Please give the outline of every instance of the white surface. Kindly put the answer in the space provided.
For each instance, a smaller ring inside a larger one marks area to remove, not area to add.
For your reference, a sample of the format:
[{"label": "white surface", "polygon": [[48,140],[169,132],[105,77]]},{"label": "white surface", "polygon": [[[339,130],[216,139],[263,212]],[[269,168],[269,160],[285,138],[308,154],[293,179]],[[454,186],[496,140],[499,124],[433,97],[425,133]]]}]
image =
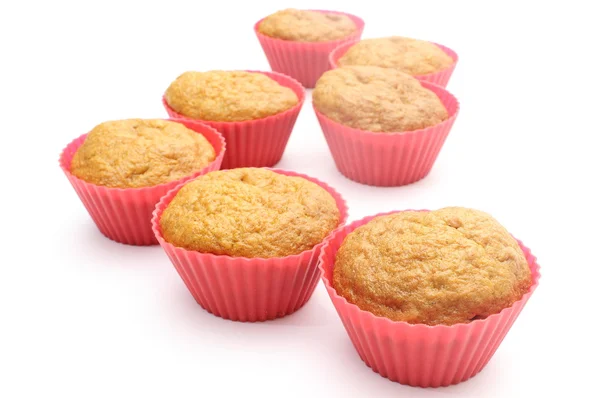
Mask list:
[{"label": "white surface", "polygon": [[[520,397],[550,394],[592,396],[597,394],[598,347],[597,318],[599,266],[598,162],[598,25],[590,2],[512,2],[420,1],[387,3],[372,1],[239,2],[199,1],[132,4],[120,2],[1,2],[0,11],[2,142],[2,264],[0,271],[0,397],[76,397],[255,396],[272,397],[403,396]],[[338,175],[307,99],[280,166],[313,175],[335,186],[348,200],[351,221],[379,211],[464,205],[489,211],[538,255],[542,274],[540,286],[488,366],[478,376],[458,386],[426,390],[398,385],[373,373],[358,358],[321,283],[307,305],[296,314],[276,321],[256,324],[232,323],[208,314],[196,304],[160,247],[130,247],[110,242],[99,233],[57,165],[58,154],[69,141],[105,119],[166,116],[159,98],[172,79],[186,69],[269,69],[252,29],[255,21],[279,8],[296,7],[346,10],[366,20],[365,37],[399,34],[437,41],[457,50],[461,59],[448,87],[461,101],[462,110],[430,177],[411,186],[388,189],[366,187]]]}]

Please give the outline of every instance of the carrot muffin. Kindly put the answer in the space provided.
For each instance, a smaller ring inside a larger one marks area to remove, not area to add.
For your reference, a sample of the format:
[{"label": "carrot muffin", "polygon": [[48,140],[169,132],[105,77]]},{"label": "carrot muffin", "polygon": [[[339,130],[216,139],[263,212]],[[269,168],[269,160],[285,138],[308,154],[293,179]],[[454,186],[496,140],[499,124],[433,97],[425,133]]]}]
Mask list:
[{"label": "carrot muffin", "polygon": [[401,71],[414,76],[429,74],[437,72],[450,66],[455,61],[438,46],[430,42],[402,37],[388,37],[363,40],[350,47],[346,53],[337,61],[339,66],[365,65],[399,69]]},{"label": "carrot muffin", "polygon": [[427,212],[408,211],[377,217],[347,235],[337,254],[333,274],[333,284],[336,292],[364,310],[393,320],[432,325],[464,323],[497,313],[521,299],[531,286],[531,273],[523,253],[515,239],[491,216],[480,211],[457,207],[451,207]]},{"label": "carrot muffin", "polygon": [[231,170],[211,172],[198,178],[182,187],[163,212],[160,223],[164,239],[176,246],[205,253],[253,258],[282,257],[297,254],[310,249],[323,240],[339,224],[340,216],[335,200],[327,191],[316,184],[300,177],[286,176],[269,170],[256,168],[240,168]]},{"label": "carrot muffin", "polygon": [[448,112],[436,94],[422,86],[420,82],[411,76],[395,69],[366,66],[353,66],[334,69],[327,72],[319,79],[313,92],[313,103],[317,110],[334,121],[353,128],[374,132],[400,132],[416,130],[435,125],[448,118]]},{"label": "carrot muffin", "polygon": [[281,85],[262,73],[239,71],[216,71],[200,72],[188,71],[179,76],[168,88],[165,94],[165,99],[168,105],[179,114],[190,118],[208,121],[221,121],[226,122],[243,121],[264,118],[284,111],[296,105],[299,101],[297,95],[289,88]]},{"label": "carrot muffin", "polygon": [[90,132],[73,157],[70,170],[73,175],[87,182],[108,187],[133,188],[153,186],[179,179],[201,170],[215,159],[215,150],[204,136],[176,122],[156,119],[128,119],[101,123]]},{"label": "carrot muffin", "polygon": [[266,17],[260,24],[258,28],[259,32],[267,36],[284,40],[306,42],[320,42],[337,40],[347,37],[357,30],[355,23],[347,16],[343,14],[305,10],[290,9],[286,9],[277,12]]}]

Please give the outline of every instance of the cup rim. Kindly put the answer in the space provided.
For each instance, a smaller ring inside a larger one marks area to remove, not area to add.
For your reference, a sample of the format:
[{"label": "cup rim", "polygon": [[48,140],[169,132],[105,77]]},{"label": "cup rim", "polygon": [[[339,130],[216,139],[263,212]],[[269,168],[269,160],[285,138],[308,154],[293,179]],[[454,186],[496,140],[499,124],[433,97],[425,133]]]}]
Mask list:
[{"label": "cup rim", "polygon": [[[187,128],[203,135],[211,145],[215,151],[216,155],[214,160],[209,163],[200,170],[194,172],[177,180],[169,181],[156,185],[126,188],[118,187],[109,187],[89,182],[82,179],[71,173],[71,164],[72,158],[67,162],[67,151],[74,147],[76,152],[84,142],[89,132],[81,135],[73,140],[62,149],[59,159],[59,165],[65,174],[76,180],[81,184],[89,186],[93,186],[100,190],[107,192],[113,192],[136,191],[140,192],[169,187],[197,177],[207,172],[218,162],[222,162],[226,148],[226,143],[224,138],[221,133],[214,128],[206,124],[198,123],[197,127],[206,131],[201,132],[194,130],[187,126]],[[217,149],[205,135],[205,132],[212,134],[217,138],[220,144],[220,149],[217,154]],[[180,120],[173,118],[161,119],[185,125],[185,120]]]},{"label": "cup rim", "polygon": [[163,94],[162,99],[163,106],[165,107],[173,119],[179,119],[206,124],[212,127],[215,125],[231,127],[242,124],[267,121],[275,118],[289,115],[300,111],[306,98],[306,89],[295,79],[285,74],[273,71],[243,70],[246,72],[263,74],[269,77],[275,76],[281,78],[290,84],[284,86],[290,88],[298,98],[298,102],[293,106],[285,110],[275,114],[256,119],[252,119],[240,121],[215,121],[200,119],[195,119],[181,114],[177,112],[170,106],[166,100],[165,94]]},{"label": "cup rim", "polygon": [[[453,70],[458,62],[459,58],[458,54],[452,49],[436,42],[428,41],[431,43],[439,47],[445,53],[452,58],[453,62],[448,66],[438,71],[426,74],[416,75],[410,75],[418,79],[425,79],[432,78],[440,74],[444,74],[449,71]],[[355,40],[357,41],[342,43],[331,51],[328,58],[331,69],[335,69],[340,67],[337,62],[348,50],[352,46],[362,40]],[[383,39],[387,37],[379,37]]]},{"label": "cup rim", "polygon": [[179,184],[170,190],[158,201],[152,214],[151,223],[152,229],[156,238],[161,246],[170,248],[171,251],[178,251],[182,253],[187,253],[212,259],[228,259],[248,263],[257,261],[268,262],[278,261],[290,259],[299,259],[310,252],[318,252],[329,237],[339,229],[345,226],[348,218],[348,207],[347,203],[340,193],[330,185],[318,179],[299,172],[274,168],[262,167],[249,167],[252,169],[264,169],[288,176],[295,177],[300,177],[316,184],[327,191],[335,200],[340,216],[338,224],[323,240],[311,248],[296,254],[280,257],[251,257],[232,256],[224,254],[218,254],[208,253],[192,250],[177,246],[165,240],[160,227],[160,219],[164,211],[180,189],[185,185],[194,180],[188,180]]},{"label": "cup rim", "polygon": [[[338,294],[332,283],[326,275],[323,265],[326,261],[325,258],[328,251],[335,250],[335,254],[339,248],[335,249],[332,248],[332,242],[334,238],[341,234],[346,236],[357,228],[367,223],[377,217],[393,214],[406,211],[431,211],[426,209],[417,210],[407,209],[379,213],[361,218],[337,229],[326,239],[319,256],[318,265],[322,280],[332,300],[341,301],[344,306],[349,306],[353,311],[361,316],[375,318],[377,321],[386,323],[390,326],[400,326],[425,330],[439,330],[443,329],[447,330],[455,328],[474,328],[478,324],[490,321],[503,315],[517,305],[528,300],[539,285],[539,279],[541,278],[540,267],[537,262],[537,258],[528,247],[523,244],[519,239],[515,238],[527,259],[527,254],[531,255],[531,259],[528,263],[531,272],[532,280],[531,286],[524,295],[510,306],[502,309],[502,310],[483,319],[479,319],[466,323],[458,323],[450,325],[439,324],[441,325],[413,324],[403,321],[395,321],[383,316],[376,315],[368,311],[362,309],[355,304],[351,303],[344,297]],[[333,272],[333,263],[331,266]]]},{"label": "cup rim", "polygon": [[254,29],[255,33],[259,38],[267,40],[273,40],[279,42],[300,44],[309,46],[324,45],[330,46],[336,43],[344,43],[355,38],[360,38],[364,29],[365,24],[364,20],[356,15],[344,12],[331,10],[311,9],[306,11],[312,11],[324,13],[331,13],[344,15],[350,18],[356,24],[356,30],[348,36],[339,39],[326,41],[314,42],[300,41],[286,40],[265,35],[259,31],[259,26],[266,17],[262,18],[254,24]]},{"label": "cup rim", "polygon": [[[437,124],[416,130],[396,132],[376,132],[354,128],[335,121],[319,111],[315,106],[314,101],[312,102],[314,112],[316,113],[318,117],[328,121],[330,124],[334,125],[339,129],[344,129],[349,131],[353,134],[359,134],[367,136],[380,137],[396,137],[401,136],[406,137],[419,134],[426,134],[444,125],[452,125],[454,122],[460,110],[460,103],[456,97],[453,94],[443,87],[430,82],[418,80],[419,82],[424,88],[428,89],[436,94],[448,112],[450,117]],[[448,106],[442,100],[440,95],[445,94],[450,99],[449,104],[455,104],[456,108],[452,113],[448,110]]]}]

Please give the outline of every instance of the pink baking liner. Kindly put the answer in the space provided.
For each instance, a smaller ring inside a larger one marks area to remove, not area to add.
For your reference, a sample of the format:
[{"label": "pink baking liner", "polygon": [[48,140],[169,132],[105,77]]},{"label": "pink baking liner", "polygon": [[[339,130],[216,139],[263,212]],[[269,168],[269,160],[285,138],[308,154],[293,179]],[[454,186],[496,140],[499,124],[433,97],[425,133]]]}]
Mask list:
[{"label": "pink baking liner", "polygon": [[363,310],[337,294],[331,283],[336,253],[346,236],[355,229],[365,224],[375,217],[395,212],[390,212],[364,218],[337,230],[327,240],[322,250],[319,261],[323,282],[349,336],[361,359],[376,372],[393,381],[413,386],[428,387],[446,386],[464,381],[476,375],[489,361],[539,283],[540,268],[530,250],[518,241],[525,255],[532,273],[532,286],[524,296],[510,307],[486,318],[466,324],[431,326],[420,324],[414,325],[403,322],[395,322]]},{"label": "pink baking liner", "polygon": [[338,170],[346,177],[360,183],[377,186],[399,186],[409,184],[417,181],[428,175],[453,125],[459,110],[459,104],[456,98],[443,88],[426,82],[420,82],[424,87],[434,92],[440,99],[448,111],[449,118],[441,123],[424,129],[406,132],[392,133],[376,133],[352,128],[333,121],[314,108],[316,114]]},{"label": "pink baking liner", "polygon": [[[455,68],[458,61],[458,54],[449,48],[437,43],[433,43],[442,49],[446,54],[452,58],[454,62],[446,68],[434,73],[414,76],[416,78],[422,81],[428,82],[442,87],[446,87]],[[329,60],[330,68],[334,69],[338,67],[338,61],[355,42],[351,42],[347,43],[344,43],[335,48],[329,55]]]},{"label": "pink baking liner", "polygon": [[185,181],[218,169],[221,164],[225,150],[225,142],[222,136],[212,128],[198,123],[192,124],[182,121],[176,121],[203,135],[213,146],[217,155],[214,161],[200,171],[182,179],[155,186],[138,188],[111,188],[86,182],[73,175],[70,171],[72,158],[87,136],[86,133],[70,143],[63,151],[59,160],[59,164],[101,233],[107,237],[117,242],[133,245],[153,245],[158,243],[152,230],[150,220],[156,204],[168,191]]},{"label": "pink baking liner", "polygon": [[339,40],[324,42],[303,42],[283,40],[274,38],[261,34],[258,29],[262,19],[254,25],[254,30],[264,51],[272,70],[291,76],[300,82],[304,87],[311,88],[315,86],[316,82],[323,73],[330,69],[329,60],[329,53],[338,46],[343,43],[359,41],[364,28],[364,21],[360,18],[350,14],[332,11],[316,10],[315,11],[343,14],[349,17],[357,25],[357,30],[351,35],[345,38]]},{"label": "pink baking liner", "polygon": [[[310,298],[318,282],[320,274],[318,267],[318,255],[324,243],[320,243],[311,249],[296,255],[277,258],[248,258],[197,252],[177,247],[165,241],[162,236],[159,221],[164,210],[184,184],[180,184],[163,197],[157,205],[152,217],[152,227],[157,239],[167,254],[195,300],[206,310],[215,315],[229,320],[253,322],[270,320],[290,314],[301,308]],[[295,172],[272,169],[277,173],[304,178],[317,184],[329,192],[334,198],[340,213],[340,226],[346,222],[348,214],[347,206],[341,195],[328,185],[314,178]]]},{"label": "pink baking liner", "polygon": [[227,150],[223,159],[221,169],[229,169],[243,167],[271,167],[280,161],[305,98],[305,91],[301,84],[288,76],[273,72],[266,72],[250,71],[264,74],[280,84],[293,90],[299,99],[298,104],[291,108],[278,114],[259,119],[237,122],[222,122],[195,120],[177,113],[169,106],[163,96],[163,105],[171,118],[185,120],[191,123],[200,123],[208,125],[218,130],[223,136],[227,144]]}]

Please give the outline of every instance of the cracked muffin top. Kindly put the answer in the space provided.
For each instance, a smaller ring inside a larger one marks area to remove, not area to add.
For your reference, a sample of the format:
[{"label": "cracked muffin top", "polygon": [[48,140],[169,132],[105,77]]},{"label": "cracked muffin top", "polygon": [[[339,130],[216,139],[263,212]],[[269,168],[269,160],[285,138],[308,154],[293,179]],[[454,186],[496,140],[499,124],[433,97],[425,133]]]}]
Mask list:
[{"label": "cracked muffin top", "polygon": [[422,86],[414,77],[394,69],[371,66],[351,66],[333,69],[323,74],[316,84],[313,94],[313,103],[317,110],[334,121],[353,128],[374,132],[401,132],[421,129],[438,124],[448,118],[448,112],[436,94]]},{"label": "cracked muffin top", "polygon": [[301,177],[287,176],[266,169],[254,168],[240,168],[231,170],[211,172],[188,183],[179,191],[165,209],[160,219],[162,234],[165,240],[176,246],[205,253],[253,258],[282,257],[297,254],[310,249],[320,242],[339,224],[340,214],[334,198],[322,187]]},{"label": "cracked muffin top", "polygon": [[433,43],[421,40],[395,36],[389,37],[362,40],[350,47],[344,55],[337,62],[339,66],[366,65],[393,68],[414,76],[429,74],[437,72],[450,66],[455,61],[438,46]]},{"label": "cracked muffin top", "polygon": [[201,72],[189,71],[180,75],[168,88],[165,93],[165,99],[168,105],[179,114],[198,120],[231,122],[258,119],[277,114],[293,107],[298,103],[299,99],[293,90],[280,84],[262,73],[241,71],[215,71]]},{"label": "cracked muffin top", "polygon": [[337,293],[364,310],[392,320],[431,325],[465,323],[497,313],[521,299],[531,286],[531,273],[525,257],[516,240],[492,216],[480,211],[457,207],[450,207],[434,211],[408,211],[377,217],[348,234],[337,253],[333,273],[333,285]]},{"label": "cracked muffin top", "polygon": [[87,136],[83,144],[78,148],[71,162],[71,173],[82,180],[98,185],[115,188],[134,188],[152,186],[180,179],[201,170],[215,159],[216,155],[213,147],[204,136],[179,123],[157,119],[127,119],[125,120],[107,121],[96,126]]},{"label": "cracked muffin top", "polygon": [[347,15],[336,13],[305,10],[289,9],[285,9],[277,12],[266,17],[260,24],[258,28],[259,32],[267,36],[284,40],[307,42],[318,42],[338,40],[348,36],[355,32],[357,28],[354,22]]}]

